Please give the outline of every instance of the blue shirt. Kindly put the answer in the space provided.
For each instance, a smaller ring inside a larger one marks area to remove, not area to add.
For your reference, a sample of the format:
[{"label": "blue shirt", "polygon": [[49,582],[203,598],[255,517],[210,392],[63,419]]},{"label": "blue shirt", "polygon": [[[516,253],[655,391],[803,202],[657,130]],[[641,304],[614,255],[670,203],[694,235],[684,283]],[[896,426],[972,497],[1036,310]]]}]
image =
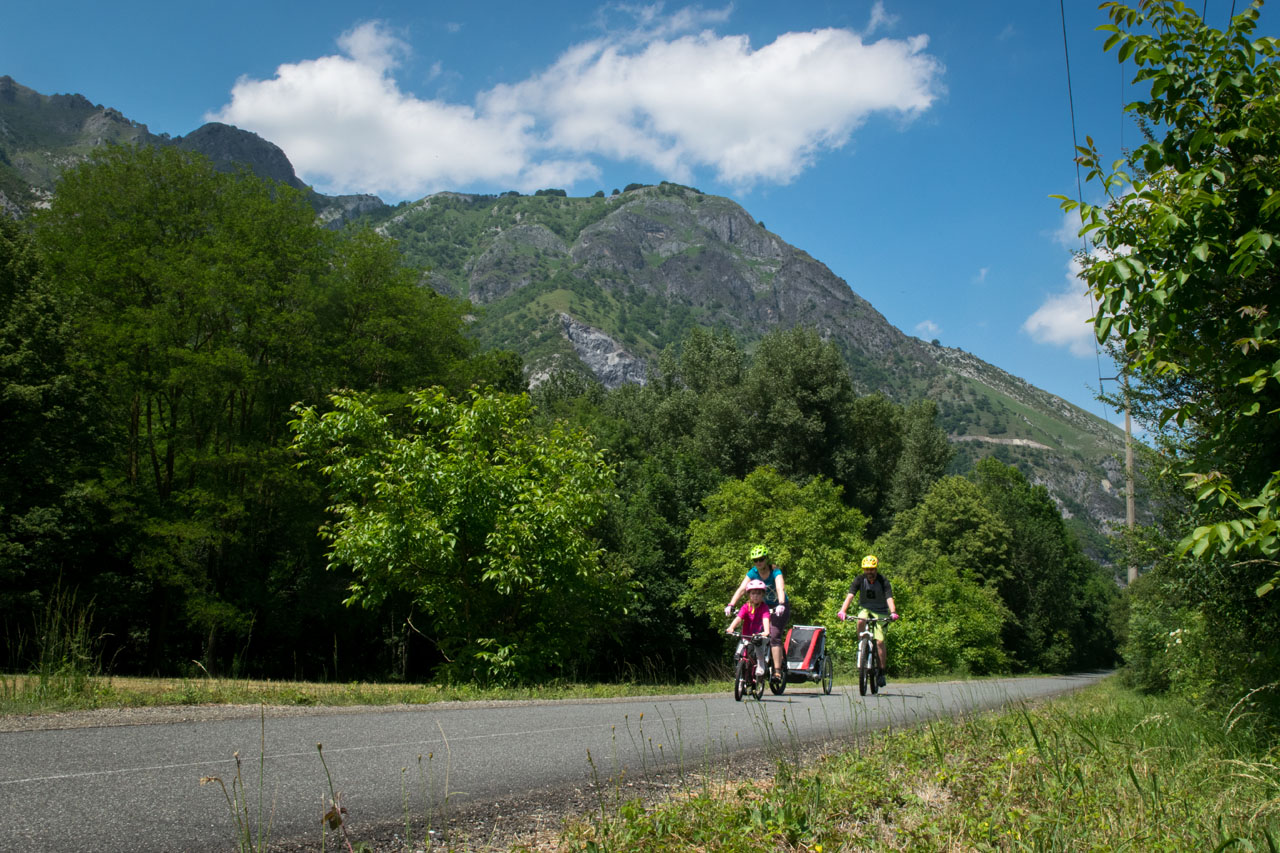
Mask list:
[{"label": "blue shirt", "polygon": [[749,580],[760,580],[766,583],[767,587],[765,591],[765,601],[771,608],[777,606],[778,602],[776,583],[776,578],[784,576],[781,569],[775,566],[767,576],[762,576],[755,566],[751,566],[748,570],[746,575]]}]

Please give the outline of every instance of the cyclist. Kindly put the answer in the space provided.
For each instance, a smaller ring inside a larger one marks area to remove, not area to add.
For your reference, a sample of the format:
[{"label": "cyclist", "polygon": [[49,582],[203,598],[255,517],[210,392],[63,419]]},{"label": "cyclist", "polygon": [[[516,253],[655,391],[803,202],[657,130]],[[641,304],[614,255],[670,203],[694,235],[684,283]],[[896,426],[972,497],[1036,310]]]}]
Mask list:
[{"label": "cyclist", "polygon": [[752,564],[724,610],[726,616],[731,616],[737,602],[752,580],[762,581],[765,585],[765,602],[772,611],[769,632],[774,666],[773,671],[775,679],[780,679],[784,673],[783,642],[790,619],[790,606],[787,601],[783,571],[770,561],[768,548],[761,543],[752,548],[749,555]]},{"label": "cyclist", "polygon": [[[887,617],[894,621],[899,619],[893,596],[892,587],[888,579],[878,571],[878,558],[873,555],[866,555],[861,563],[863,574],[850,585],[849,592],[837,616],[842,621],[846,620],[848,608],[855,595],[859,595],[858,632],[862,632],[870,616]],[[877,622],[873,627],[873,634],[876,640],[880,663],[879,687],[884,687],[886,682],[884,673],[887,665],[887,655],[884,628]]]},{"label": "cyclist", "polygon": [[[747,585],[748,602],[744,604],[726,630],[727,634],[733,634],[741,622],[744,638],[769,633],[770,629],[770,609],[764,604],[765,582],[758,580],[750,580]],[[761,677],[764,673],[767,660],[764,643],[756,643],[755,654],[757,659],[756,676]]]}]

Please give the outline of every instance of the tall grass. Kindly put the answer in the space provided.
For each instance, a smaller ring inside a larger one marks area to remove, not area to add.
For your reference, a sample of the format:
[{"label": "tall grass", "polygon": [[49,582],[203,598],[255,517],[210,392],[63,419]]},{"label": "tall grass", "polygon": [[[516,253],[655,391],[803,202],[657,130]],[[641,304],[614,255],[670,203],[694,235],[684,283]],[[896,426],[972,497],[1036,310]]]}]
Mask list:
[{"label": "tall grass", "polygon": [[631,799],[609,813],[569,823],[560,841],[560,850],[615,851],[682,850],[716,851],[995,850],[1276,851],[1280,846],[1280,747],[1261,723],[1212,717],[1176,699],[1141,697],[1112,681],[1068,698],[1015,711],[937,720],[907,730],[868,734],[860,749],[827,756],[808,768],[781,759],[768,779],[741,782],[722,775],[717,783],[655,805]]},{"label": "tall grass", "polygon": [[93,603],[80,603],[76,592],[59,586],[51,593],[42,611],[37,612],[31,634],[18,631],[11,653],[19,666],[27,670],[27,677],[0,678],[0,708],[10,712],[42,708],[57,709],[91,705],[96,688],[95,678],[101,671],[101,636],[95,634],[93,627]]}]

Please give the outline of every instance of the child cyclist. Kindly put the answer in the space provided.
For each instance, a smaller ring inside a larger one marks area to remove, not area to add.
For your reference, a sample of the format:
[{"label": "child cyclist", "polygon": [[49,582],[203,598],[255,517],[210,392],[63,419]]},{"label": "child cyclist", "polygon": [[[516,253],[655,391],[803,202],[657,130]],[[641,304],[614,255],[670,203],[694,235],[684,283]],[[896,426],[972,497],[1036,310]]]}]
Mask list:
[{"label": "child cyclist", "polygon": [[[734,634],[740,623],[745,643],[747,637],[762,635],[767,636],[770,630],[770,610],[764,602],[766,585],[762,580],[752,580],[747,583],[748,602],[742,606],[726,630],[727,634]],[[768,651],[768,645],[764,642],[756,642],[753,647],[757,659],[756,676],[760,677],[764,675]]]}]

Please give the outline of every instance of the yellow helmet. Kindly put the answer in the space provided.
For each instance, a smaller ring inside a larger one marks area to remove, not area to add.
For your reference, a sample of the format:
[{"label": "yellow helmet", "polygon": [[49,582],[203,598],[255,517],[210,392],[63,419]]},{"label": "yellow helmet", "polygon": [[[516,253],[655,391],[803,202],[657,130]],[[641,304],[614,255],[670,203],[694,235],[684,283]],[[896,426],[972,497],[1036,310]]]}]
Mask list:
[{"label": "yellow helmet", "polygon": [[866,555],[862,561],[862,568],[878,568],[878,560],[876,556],[872,555]]}]

